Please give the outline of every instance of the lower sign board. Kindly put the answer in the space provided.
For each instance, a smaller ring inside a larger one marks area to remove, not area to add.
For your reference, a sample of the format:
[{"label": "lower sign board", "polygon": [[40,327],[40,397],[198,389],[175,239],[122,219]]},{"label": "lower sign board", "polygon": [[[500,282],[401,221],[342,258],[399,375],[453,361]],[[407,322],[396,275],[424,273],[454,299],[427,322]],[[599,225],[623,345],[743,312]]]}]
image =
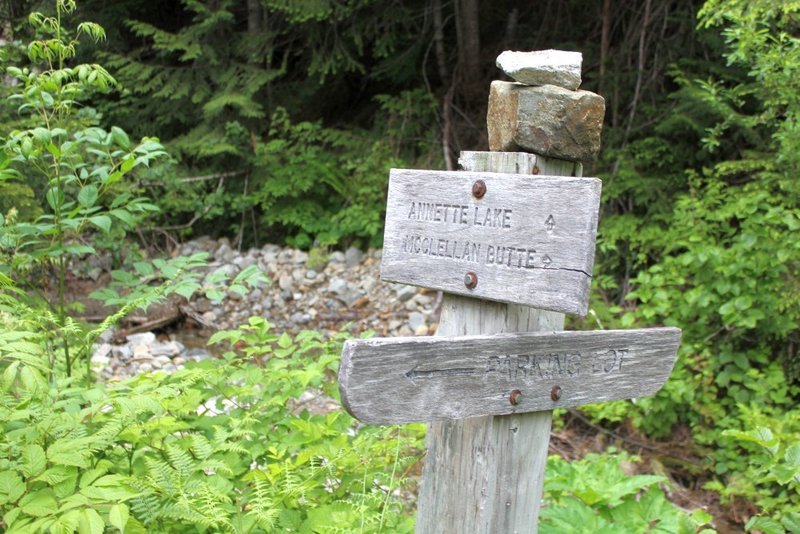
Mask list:
[{"label": "lower sign board", "polygon": [[653,394],[664,384],[674,365],[681,334],[678,328],[643,329],[578,332],[543,332],[455,337],[379,338],[347,341],[344,347],[339,375],[342,402],[349,413],[364,423],[391,424],[530,412],[619,399],[636,398]]},{"label": "lower sign board", "polygon": [[453,172],[392,169],[390,176],[381,275],[383,280],[426,287],[488,300],[520,304],[553,311],[586,315],[593,264],[601,185],[597,178],[556,177],[463,171]]}]

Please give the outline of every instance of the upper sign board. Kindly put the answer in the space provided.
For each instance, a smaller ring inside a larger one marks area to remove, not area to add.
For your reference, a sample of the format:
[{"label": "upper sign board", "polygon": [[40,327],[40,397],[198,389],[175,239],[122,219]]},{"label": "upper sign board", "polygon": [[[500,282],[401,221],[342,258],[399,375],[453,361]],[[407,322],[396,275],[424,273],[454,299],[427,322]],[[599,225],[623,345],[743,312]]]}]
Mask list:
[{"label": "upper sign board", "polygon": [[383,280],[420,286],[488,300],[520,304],[553,311],[585,315],[587,310],[594,254],[601,185],[598,178],[553,177],[481,172],[404,170],[392,169],[390,176],[381,276]]},{"label": "upper sign board", "polygon": [[674,365],[681,333],[678,328],[655,328],[650,329],[579,332],[542,332],[453,337],[378,338],[346,341],[338,376],[342,401],[349,413],[364,423],[390,424],[530,412],[611,400],[643,397],[654,393],[664,384]]}]

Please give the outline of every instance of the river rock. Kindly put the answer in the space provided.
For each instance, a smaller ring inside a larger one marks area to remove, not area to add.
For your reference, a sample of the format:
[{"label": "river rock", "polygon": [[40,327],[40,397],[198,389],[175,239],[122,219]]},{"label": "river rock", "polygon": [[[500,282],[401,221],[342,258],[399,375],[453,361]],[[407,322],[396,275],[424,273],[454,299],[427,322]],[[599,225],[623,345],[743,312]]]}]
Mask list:
[{"label": "river rock", "polygon": [[299,325],[304,325],[310,322],[312,318],[310,314],[298,312],[296,312],[291,316],[290,320],[295,323]]},{"label": "river rock", "polygon": [[214,254],[215,259],[225,262],[230,262],[235,259],[236,253],[232,249],[227,241],[222,241],[217,249]]},{"label": "river rock", "polygon": [[243,300],[244,296],[243,294],[238,291],[232,290],[234,289],[229,289],[227,292],[227,297],[232,300],[238,301]]},{"label": "river rock", "polygon": [[553,85],[574,91],[581,85],[582,54],[578,52],[573,52],[549,49],[545,50],[528,52],[512,51],[505,51],[497,57],[496,64],[504,73],[518,82],[532,86]]},{"label": "river rock", "polygon": [[257,264],[257,260],[255,257],[248,254],[247,256],[243,256],[235,257],[232,261],[233,264],[237,266],[241,271],[249,267]]},{"label": "river rock", "polygon": [[572,91],[551,85],[536,87],[511,82],[493,81],[491,85],[487,117],[487,124],[490,150],[513,152],[526,151],[549,157],[573,161],[588,162],[596,157],[600,148],[600,137],[605,109],[604,99],[599,95],[585,91]]},{"label": "river rock", "polygon": [[423,313],[417,312],[413,312],[409,314],[408,325],[412,331],[416,331],[421,325],[422,327],[425,323],[425,317]]},{"label": "river rock", "polygon": [[92,363],[102,366],[108,365],[111,359],[110,357],[112,353],[112,348],[111,344],[107,343],[101,343],[95,350],[91,358]]},{"label": "river rock", "polygon": [[413,298],[417,293],[417,288],[413,286],[402,284],[396,284],[396,294],[397,298],[400,302],[404,302],[409,300]]},{"label": "river rock", "polygon": [[328,292],[332,293],[336,295],[344,295],[349,289],[347,281],[341,278],[332,278],[328,286]]},{"label": "river rock", "polygon": [[146,346],[152,344],[156,341],[156,337],[154,333],[150,332],[145,332],[143,333],[131,334],[125,337],[127,342],[130,346],[142,345]]},{"label": "river rock", "polygon": [[349,247],[345,253],[345,262],[348,268],[352,268],[356,267],[360,264],[364,257],[364,253],[356,247]]},{"label": "river rock", "polygon": [[279,285],[278,283],[280,289],[285,291],[287,290],[291,290],[293,281],[292,276],[287,273],[280,276],[279,281]]}]

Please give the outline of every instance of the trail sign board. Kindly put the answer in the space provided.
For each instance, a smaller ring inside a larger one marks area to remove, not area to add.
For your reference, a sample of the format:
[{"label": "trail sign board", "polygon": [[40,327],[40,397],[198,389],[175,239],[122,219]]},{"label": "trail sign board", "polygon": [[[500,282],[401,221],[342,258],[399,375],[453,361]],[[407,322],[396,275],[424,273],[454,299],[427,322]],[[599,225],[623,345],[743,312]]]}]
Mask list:
[{"label": "trail sign board", "polygon": [[597,178],[554,177],[482,172],[402,170],[391,169],[390,177],[381,276],[383,280],[421,286],[483,299],[525,305],[553,311],[586,315],[593,264],[601,185]]},{"label": "trail sign board", "polygon": [[339,379],[342,402],[350,414],[365,423],[390,424],[530,412],[611,400],[642,397],[656,392],[668,378],[675,361],[681,333],[677,327],[623,330],[520,333],[454,337],[380,338],[347,341],[343,351]]}]

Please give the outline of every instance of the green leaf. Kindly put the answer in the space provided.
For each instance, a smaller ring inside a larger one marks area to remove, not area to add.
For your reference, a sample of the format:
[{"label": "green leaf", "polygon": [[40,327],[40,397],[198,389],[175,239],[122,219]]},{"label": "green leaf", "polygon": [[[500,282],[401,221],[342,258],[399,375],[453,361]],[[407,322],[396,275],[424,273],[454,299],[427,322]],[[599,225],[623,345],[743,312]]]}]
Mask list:
[{"label": "green leaf", "polygon": [[134,166],[136,162],[135,158],[129,156],[123,160],[120,166],[120,169],[123,174],[128,173]]},{"label": "green leaf", "polygon": [[80,510],[72,510],[62,515],[49,528],[49,532],[52,534],[73,534],[78,527],[81,519],[82,514]]},{"label": "green leaf", "polygon": [[126,132],[120,128],[115,126],[111,126],[111,132],[113,141],[122,148],[126,150],[130,148],[130,140]]},{"label": "green leaf", "polygon": [[284,332],[279,338],[278,337],[277,343],[280,348],[285,348],[283,349],[290,347],[293,343],[293,342],[290,336]]},{"label": "green leaf", "polygon": [[4,504],[16,502],[21,497],[25,491],[26,487],[21,477],[14,471],[4,471],[0,473],[0,504]]},{"label": "green leaf", "polygon": [[133,216],[127,210],[118,208],[116,209],[112,209],[109,213],[109,215],[113,216],[126,223],[130,226],[132,226],[135,224],[135,220]]},{"label": "green leaf", "polygon": [[209,300],[214,301],[221,301],[223,300],[225,296],[224,292],[217,290],[210,290],[206,291],[206,296]]},{"label": "green leaf", "polygon": [[93,508],[83,509],[79,520],[78,531],[81,534],[102,534],[105,529],[105,524],[101,516]]},{"label": "green leaf", "polygon": [[753,442],[769,450],[770,454],[775,454],[778,450],[778,441],[774,436],[771,430],[765,427],[756,427],[758,428],[746,432],[735,430],[726,430],[721,434],[724,436],[731,436],[742,441]]},{"label": "green leaf", "polygon": [[800,443],[795,443],[787,447],[784,457],[786,462],[792,467],[796,469],[800,469]]},{"label": "green leaf", "polygon": [[745,528],[747,531],[756,529],[760,531],[764,534],[785,534],[785,531],[780,524],[771,518],[758,516],[752,518],[746,523]]},{"label": "green leaf", "polygon": [[18,366],[19,368],[20,362],[18,361],[13,361],[4,371],[2,377],[2,390],[6,392],[10,390],[17,376]]},{"label": "green leaf", "polygon": [[112,172],[106,177],[103,179],[103,183],[107,185],[112,185],[122,179],[123,173],[119,170],[115,170],[117,171]]},{"label": "green leaf", "polygon": [[37,476],[45,470],[46,466],[46,456],[43,448],[37,444],[32,444],[25,447],[22,452],[23,466],[23,471],[26,476],[31,477]]},{"label": "green leaf", "polygon": [[179,286],[175,289],[175,293],[182,296],[188,300],[195,294],[195,292],[202,288],[201,284],[195,283],[187,283]]},{"label": "green leaf", "polygon": [[88,467],[89,463],[88,459],[91,455],[91,451],[86,448],[86,444],[74,439],[66,438],[62,438],[52,443],[47,450],[47,459],[58,466],[73,466],[83,468]]},{"label": "green leaf", "polygon": [[25,137],[20,144],[20,151],[23,156],[27,159],[29,157],[32,150],[32,141],[30,137]]},{"label": "green leaf", "polygon": [[124,532],[125,527],[128,522],[129,516],[129,511],[126,505],[120,503],[112,506],[109,512],[109,520],[110,524],[118,529],[122,532]]},{"label": "green leaf", "polygon": [[9,512],[5,514],[2,518],[6,525],[10,527],[13,526],[17,518],[21,513],[21,509],[17,508],[12,508]]},{"label": "green leaf", "polygon": [[37,517],[42,517],[54,514],[57,510],[57,502],[52,489],[48,488],[44,488],[34,493],[28,495],[20,501],[19,505],[24,513]]},{"label": "green leaf", "polygon": [[88,218],[90,222],[102,230],[106,232],[110,232],[112,222],[111,218],[105,215],[99,215]]},{"label": "green leaf", "polygon": [[46,147],[49,153],[55,158],[59,158],[61,155],[61,151],[58,146],[57,146],[51,142],[52,143],[48,143]]},{"label": "green leaf", "polygon": [[800,443],[795,443],[786,448],[784,457],[787,467],[792,474],[792,477],[797,484],[800,484]]},{"label": "green leaf", "polygon": [[139,494],[127,484],[127,478],[121,475],[105,475],[97,480],[90,486],[82,489],[80,493],[92,499],[108,502],[129,499]]},{"label": "green leaf", "polygon": [[46,199],[51,209],[56,210],[62,206],[64,202],[64,196],[63,192],[56,186],[49,188],[46,194]]},{"label": "green leaf", "polygon": [[698,525],[709,524],[713,520],[713,516],[704,510],[698,508],[693,511],[690,515],[691,519]]},{"label": "green leaf", "polygon": [[151,263],[147,262],[135,262],[133,265],[135,270],[140,276],[147,277],[152,276],[154,271]]},{"label": "green leaf", "polygon": [[97,200],[98,196],[98,190],[96,186],[91,184],[86,186],[81,189],[78,195],[78,202],[85,208],[89,208],[94,206]]},{"label": "green leaf", "polygon": [[147,528],[140,522],[134,517],[130,517],[126,525],[125,534],[148,534],[149,532]]},{"label": "green leaf", "polygon": [[736,298],[734,302],[734,306],[739,310],[744,310],[750,308],[752,305],[752,297],[744,295],[746,296],[741,296]]},{"label": "green leaf", "polygon": [[58,465],[48,469],[33,480],[36,481],[42,481],[51,486],[55,486],[72,477],[76,472],[74,466]]},{"label": "green leaf", "polygon": [[790,532],[795,533],[800,532],[800,512],[788,511],[785,516],[781,520],[782,525]]}]

